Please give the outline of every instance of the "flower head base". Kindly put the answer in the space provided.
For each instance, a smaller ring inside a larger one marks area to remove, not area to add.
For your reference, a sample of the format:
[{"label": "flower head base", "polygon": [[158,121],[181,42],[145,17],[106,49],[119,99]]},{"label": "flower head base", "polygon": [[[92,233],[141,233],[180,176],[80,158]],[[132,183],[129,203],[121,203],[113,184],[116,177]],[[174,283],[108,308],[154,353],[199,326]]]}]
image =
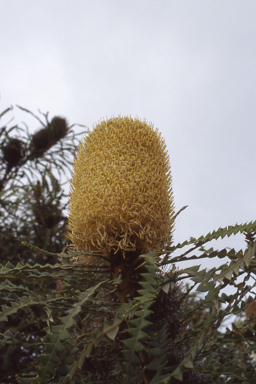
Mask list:
[{"label": "flower head base", "polygon": [[71,186],[69,216],[69,232],[68,236],[77,250],[92,252],[108,256],[113,255],[118,251],[126,252],[135,251],[141,254],[152,250],[161,251],[166,244],[170,242],[173,229],[174,211],[169,160],[165,143],[158,131],[154,129],[152,124],[127,117],[119,117],[101,121],[82,141],[76,155]]}]

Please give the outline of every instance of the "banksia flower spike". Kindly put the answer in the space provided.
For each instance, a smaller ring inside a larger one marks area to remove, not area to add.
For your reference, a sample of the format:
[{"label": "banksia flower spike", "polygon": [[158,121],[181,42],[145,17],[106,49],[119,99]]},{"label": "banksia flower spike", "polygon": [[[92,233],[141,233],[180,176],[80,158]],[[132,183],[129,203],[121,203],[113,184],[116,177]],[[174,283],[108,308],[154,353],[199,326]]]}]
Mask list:
[{"label": "banksia flower spike", "polygon": [[[100,254],[108,257],[113,261],[118,253],[124,258],[130,254],[138,255],[152,251],[162,251],[166,244],[171,242],[174,223],[174,210],[169,159],[165,143],[159,132],[150,124],[145,121],[121,116],[102,121],[82,140],[78,149],[75,160],[71,185],[69,215],[69,237],[75,249]],[[100,258],[94,259],[95,264],[101,262]],[[92,262],[91,257],[83,262]]]}]

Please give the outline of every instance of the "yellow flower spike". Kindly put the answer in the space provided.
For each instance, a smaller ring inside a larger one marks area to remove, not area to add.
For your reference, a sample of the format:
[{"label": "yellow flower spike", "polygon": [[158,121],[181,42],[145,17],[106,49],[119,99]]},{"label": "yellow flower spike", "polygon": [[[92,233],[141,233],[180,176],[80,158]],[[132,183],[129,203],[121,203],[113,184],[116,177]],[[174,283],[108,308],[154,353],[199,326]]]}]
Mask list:
[{"label": "yellow flower spike", "polygon": [[[169,158],[165,143],[158,130],[154,129],[153,125],[137,118],[119,117],[104,120],[97,124],[89,134],[83,138],[77,152],[75,160],[70,191],[69,224],[69,231],[68,236],[75,249],[110,256],[120,250],[123,254],[130,251],[135,251],[141,254],[154,250],[160,252],[170,240],[174,225],[174,209]],[[99,264],[100,259],[94,261]]]}]

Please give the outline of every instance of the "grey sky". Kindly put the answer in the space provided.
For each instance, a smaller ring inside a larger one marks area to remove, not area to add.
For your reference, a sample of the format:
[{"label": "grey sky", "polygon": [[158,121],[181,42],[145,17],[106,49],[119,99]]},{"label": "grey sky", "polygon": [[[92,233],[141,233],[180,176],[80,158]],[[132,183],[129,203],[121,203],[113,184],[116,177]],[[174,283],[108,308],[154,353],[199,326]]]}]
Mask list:
[{"label": "grey sky", "polygon": [[[167,142],[172,169],[175,203],[176,209],[190,205],[176,221],[175,241],[182,241],[192,236],[197,237],[221,226],[255,220],[256,202],[255,160],[256,132],[256,1],[216,0],[212,1],[200,0],[153,1],[149,0],[99,0],[89,1],[75,0],[33,1],[29,0],[11,1],[3,0],[0,5],[1,58],[0,65],[0,111],[12,104],[19,104],[35,112],[38,108],[42,111],[67,117],[70,123],[78,122],[90,127],[102,118],[121,114],[148,120],[158,127]],[[224,244],[242,246],[242,240],[235,242],[231,239]],[[33,120],[34,129],[39,128]],[[21,114],[23,121],[28,117]]]}]

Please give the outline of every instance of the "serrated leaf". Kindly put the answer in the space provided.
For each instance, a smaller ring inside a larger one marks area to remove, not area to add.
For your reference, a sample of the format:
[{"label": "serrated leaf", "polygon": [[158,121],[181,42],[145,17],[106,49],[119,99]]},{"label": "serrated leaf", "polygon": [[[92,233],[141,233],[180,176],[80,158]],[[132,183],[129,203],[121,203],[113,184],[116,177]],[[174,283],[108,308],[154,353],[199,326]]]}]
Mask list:
[{"label": "serrated leaf", "polygon": [[144,339],[148,336],[146,332],[142,331],[141,328],[138,332],[137,328],[128,328],[126,331],[133,336],[136,336],[138,340]]},{"label": "serrated leaf", "polygon": [[48,354],[52,353],[52,352],[55,348],[55,344],[51,343],[46,343],[44,344],[46,349],[46,350],[48,353]]},{"label": "serrated leaf", "polygon": [[114,340],[118,331],[119,327],[120,326],[115,326],[115,324],[110,323],[112,322],[106,321],[105,321],[103,325],[103,331],[107,333],[105,334],[112,340]]},{"label": "serrated leaf", "polygon": [[130,363],[135,365],[139,365],[140,364],[140,360],[139,359],[135,353],[134,351],[128,350],[123,350],[122,352],[126,361]]},{"label": "serrated leaf", "polygon": [[244,264],[248,267],[250,264],[252,258],[255,254],[256,247],[256,243],[254,246],[235,262],[236,261],[232,261],[230,265],[227,268],[223,269],[221,273],[215,276],[214,281],[222,282],[224,278],[231,280],[234,272],[238,275],[239,268],[244,269]]},{"label": "serrated leaf", "polygon": [[[64,316],[66,317],[62,317],[61,320],[62,323],[65,324],[65,328],[68,329],[72,327],[75,323],[74,319],[73,318],[69,316]],[[76,312],[74,316],[77,314]]]},{"label": "serrated leaf", "polygon": [[166,282],[168,283],[164,283],[161,287],[163,291],[164,291],[167,295],[171,286],[171,282]]},{"label": "serrated leaf", "polygon": [[59,336],[58,334],[54,334],[52,333],[47,335],[47,339],[50,339],[48,340],[55,344],[59,340]]},{"label": "serrated leaf", "polygon": [[201,292],[205,292],[213,289],[214,287],[214,282],[210,282],[208,283],[203,281],[197,288],[197,291]]},{"label": "serrated leaf", "polygon": [[135,351],[136,352],[141,352],[146,350],[145,346],[140,342],[138,341],[137,337],[135,337],[121,341],[125,344],[126,347]]},{"label": "serrated leaf", "polygon": [[[142,321],[140,318],[138,319],[134,319],[130,320],[130,323],[136,327],[140,326]],[[143,327],[141,328],[145,328],[148,327],[151,323],[151,322],[145,319],[143,319]]]},{"label": "serrated leaf", "polygon": [[64,329],[63,326],[56,326],[52,327],[52,329],[54,334],[59,334],[59,339],[62,341],[64,341],[68,339],[69,337],[70,339],[70,333],[66,330],[68,329]]},{"label": "serrated leaf", "polygon": [[161,370],[164,366],[164,362],[165,362],[167,358],[167,354],[163,354],[165,355],[159,356],[160,357],[154,359],[147,365],[147,369],[154,370],[154,371]]},{"label": "serrated leaf", "polygon": [[[141,309],[143,310],[136,311],[135,314],[139,319],[141,323],[143,323],[142,327],[143,326],[147,326],[148,325],[144,325],[144,321],[148,321],[143,318],[145,318],[149,316],[152,312],[151,310],[147,309]],[[131,320],[131,323],[134,324],[133,320]]]},{"label": "serrated leaf", "polygon": [[192,359],[188,359],[184,364],[184,368],[185,367],[189,369],[194,369],[194,367]]},{"label": "serrated leaf", "polygon": [[8,261],[5,265],[5,268],[12,269],[16,268],[15,267],[13,264]]},{"label": "serrated leaf", "polygon": [[[169,347],[165,347],[159,346],[157,347],[148,349],[148,351],[150,355],[155,357],[159,356],[164,353],[168,351],[169,349]],[[167,342],[168,344],[168,341]],[[159,342],[158,343],[159,345]]]},{"label": "serrated leaf", "polygon": [[171,375],[173,377],[180,381],[183,381],[183,369],[180,367],[178,367],[178,369],[177,367]]},{"label": "serrated leaf", "polygon": [[115,327],[111,329],[105,334],[112,340],[114,340],[116,336],[119,329],[119,327]]}]

